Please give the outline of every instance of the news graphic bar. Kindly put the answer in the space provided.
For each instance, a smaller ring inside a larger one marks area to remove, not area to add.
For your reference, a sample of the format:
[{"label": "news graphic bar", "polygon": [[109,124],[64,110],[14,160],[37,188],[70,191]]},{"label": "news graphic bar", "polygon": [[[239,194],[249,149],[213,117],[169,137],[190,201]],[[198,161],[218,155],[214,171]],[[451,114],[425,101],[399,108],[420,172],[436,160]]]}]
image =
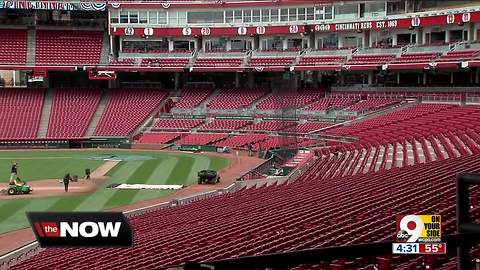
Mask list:
[{"label": "news graphic bar", "polygon": [[28,212],[27,216],[32,228],[41,247],[47,248],[50,247],[131,247],[133,242],[133,237],[132,230],[127,220],[121,212]]}]

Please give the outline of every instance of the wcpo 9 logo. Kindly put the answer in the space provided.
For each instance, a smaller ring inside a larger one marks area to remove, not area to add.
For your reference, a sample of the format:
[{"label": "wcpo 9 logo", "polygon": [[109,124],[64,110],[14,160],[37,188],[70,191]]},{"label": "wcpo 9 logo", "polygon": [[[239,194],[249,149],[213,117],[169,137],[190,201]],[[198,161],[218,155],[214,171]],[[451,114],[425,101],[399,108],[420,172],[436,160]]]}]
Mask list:
[{"label": "wcpo 9 logo", "polygon": [[123,213],[119,212],[28,212],[27,216],[34,232],[41,247],[131,247],[133,242],[132,231]]},{"label": "wcpo 9 logo", "polygon": [[397,230],[396,228],[397,233],[396,237],[398,242],[405,242],[409,243],[422,242],[440,242],[441,238],[441,215],[407,215],[403,216],[399,215],[401,216],[397,216]]}]

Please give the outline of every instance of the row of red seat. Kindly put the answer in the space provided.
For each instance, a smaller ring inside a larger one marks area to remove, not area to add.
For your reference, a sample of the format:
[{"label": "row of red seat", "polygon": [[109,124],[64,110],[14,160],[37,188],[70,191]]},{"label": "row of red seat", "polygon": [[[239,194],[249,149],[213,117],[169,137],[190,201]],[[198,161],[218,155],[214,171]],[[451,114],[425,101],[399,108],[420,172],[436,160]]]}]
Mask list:
[{"label": "row of red seat", "polygon": [[292,64],[295,57],[291,56],[293,57],[252,57],[249,62],[249,66],[254,67],[277,66],[279,66],[284,67],[289,65]]},{"label": "row of red seat", "polygon": [[399,99],[387,99],[372,98],[365,100],[361,100],[361,101],[351,106],[346,109],[348,111],[373,111],[399,103]]},{"label": "row of red seat", "polygon": [[179,99],[173,108],[183,109],[187,109],[191,108],[196,107],[206,99],[213,91],[215,87],[208,85],[203,86],[194,86],[184,87],[181,91],[181,95]]},{"label": "row of red seat", "polygon": [[45,91],[42,89],[33,89],[29,88],[25,89],[15,88],[2,88],[0,91],[0,139],[31,139],[36,138],[42,111]]},{"label": "row of red seat", "polygon": [[102,93],[99,89],[55,89],[54,91],[47,134],[47,138],[83,138],[87,129],[100,101]]},{"label": "row of red seat", "polygon": [[248,89],[228,88],[224,88],[219,91],[218,95],[214,96],[213,99],[206,105],[210,109],[218,109],[222,110],[229,109],[240,109],[248,107],[252,105],[252,103],[259,99],[268,93],[267,89],[260,88]]},{"label": "row of red seat", "polygon": [[142,58],[141,62],[141,66],[158,67],[168,67],[185,68],[189,61],[189,58]]},{"label": "row of red seat", "polygon": [[0,29],[0,64],[25,64],[27,57],[27,32],[23,30],[5,29]]},{"label": "row of red seat", "polygon": [[182,137],[177,141],[175,143],[178,145],[205,145],[212,144],[216,142],[226,138],[229,134],[217,133],[192,133]]},{"label": "row of red seat", "polygon": [[152,130],[169,130],[188,131],[202,124],[204,124],[204,120],[202,119],[158,119],[152,126]]},{"label": "row of red seat", "polygon": [[181,136],[181,134],[179,133],[142,133],[136,141],[137,143],[146,144],[164,144],[169,143],[175,140]]},{"label": "row of red seat", "polygon": [[194,67],[240,67],[243,61],[243,58],[197,58],[194,64]]},{"label": "row of red seat", "polygon": [[260,102],[256,105],[256,109],[263,110],[274,110],[290,108],[300,108],[305,106],[316,100],[320,99],[324,96],[324,92],[318,90],[300,89],[293,93],[278,93],[272,94]]},{"label": "row of red seat", "polygon": [[99,122],[95,130],[94,135],[99,136],[127,136],[132,132],[157,108],[167,95],[167,92],[161,89],[115,89],[110,92],[109,98]]},{"label": "row of red seat", "polygon": [[207,131],[211,132],[212,131],[229,131],[238,129],[242,129],[251,125],[253,121],[247,120],[238,120],[220,119],[216,119],[202,126],[199,130]]},{"label": "row of red seat", "polygon": [[311,111],[326,111],[332,109],[341,109],[349,106],[355,104],[356,100],[357,99],[343,98],[325,98],[315,102],[306,108],[306,110]]},{"label": "row of red seat", "polygon": [[36,41],[35,62],[38,64],[89,64],[94,65],[99,64],[103,45],[103,32],[89,31],[60,31],[38,30],[36,32]]},{"label": "row of red seat", "polygon": [[399,134],[412,134],[412,136],[426,136],[433,133],[435,134],[460,129],[464,130],[468,128],[474,129],[479,125],[475,125],[480,121],[480,107],[471,105],[467,106],[462,106],[435,104],[418,104],[402,110],[393,112],[368,120],[328,130],[325,134],[340,136],[354,136],[364,141],[376,141],[398,137]]},{"label": "row of red seat", "polygon": [[109,61],[109,65],[120,66],[133,66],[135,63],[135,59],[133,58],[124,58],[122,59],[112,59]]}]

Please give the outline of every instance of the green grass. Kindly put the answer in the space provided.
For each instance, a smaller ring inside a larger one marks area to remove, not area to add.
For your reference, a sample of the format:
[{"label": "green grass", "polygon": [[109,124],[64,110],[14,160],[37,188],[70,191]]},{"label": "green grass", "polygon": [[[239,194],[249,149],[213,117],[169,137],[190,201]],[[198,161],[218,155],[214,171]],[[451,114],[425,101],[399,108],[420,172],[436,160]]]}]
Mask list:
[{"label": "green grass", "polygon": [[206,169],[220,170],[228,165],[228,159],[198,155],[177,153],[126,151],[105,150],[97,151],[58,151],[0,152],[0,174],[4,172],[1,182],[8,181],[11,162],[16,160],[19,164],[19,176],[28,181],[37,179],[54,178],[61,178],[67,172],[83,176],[85,167],[94,169],[101,165],[103,161],[88,160],[83,158],[94,155],[115,154],[119,156],[131,154],[136,156],[143,155],[153,158],[148,160],[136,161],[122,161],[109,172],[110,179],[94,193],[55,197],[41,198],[22,198],[10,200],[0,200],[0,233],[11,231],[29,226],[24,213],[30,211],[96,211],[113,208],[145,200],[155,199],[169,194],[173,191],[137,190],[118,190],[105,188],[106,185],[113,183],[158,184],[175,184],[190,185],[196,181],[196,175],[199,170]]},{"label": "green grass", "polygon": [[[0,178],[0,182],[9,182],[9,174],[11,166],[14,161],[18,163],[18,173],[21,179],[29,181],[41,179],[58,178],[63,178],[66,172],[70,172],[73,175],[84,175],[84,170],[87,168],[94,170],[104,162],[102,161],[80,159],[81,155],[75,154],[69,157],[67,152],[51,152],[53,153],[41,152],[8,152],[8,156],[5,152],[0,152],[0,175],[4,176]],[[28,157],[28,153],[33,155]]]}]

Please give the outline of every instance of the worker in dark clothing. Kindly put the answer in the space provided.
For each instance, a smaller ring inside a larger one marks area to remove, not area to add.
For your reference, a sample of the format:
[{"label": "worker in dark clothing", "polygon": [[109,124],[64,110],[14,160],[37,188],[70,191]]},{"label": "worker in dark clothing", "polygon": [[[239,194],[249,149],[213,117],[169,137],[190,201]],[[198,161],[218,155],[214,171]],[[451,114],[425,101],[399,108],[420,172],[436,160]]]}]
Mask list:
[{"label": "worker in dark clothing", "polygon": [[90,179],[90,176],[91,172],[89,168],[85,169],[85,179],[88,180]]},{"label": "worker in dark clothing", "polygon": [[68,173],[64,176],[63,181],[65,189],[65,192],[68,192],[68,187],[71,180],[72,180],[70,174]]},{"label": "worker in dark clothing", "polygon": [[17,177],[18,171],[17,164],[15,161],[12,165],[11,169],[10,184],[14,185],[15,184],[15,180]]},{"label": "worker in dark clothing", "polygon": [[253,147],[251,143],[250,142],[247,146],[248,154],[248,156],[253,156]]}]

